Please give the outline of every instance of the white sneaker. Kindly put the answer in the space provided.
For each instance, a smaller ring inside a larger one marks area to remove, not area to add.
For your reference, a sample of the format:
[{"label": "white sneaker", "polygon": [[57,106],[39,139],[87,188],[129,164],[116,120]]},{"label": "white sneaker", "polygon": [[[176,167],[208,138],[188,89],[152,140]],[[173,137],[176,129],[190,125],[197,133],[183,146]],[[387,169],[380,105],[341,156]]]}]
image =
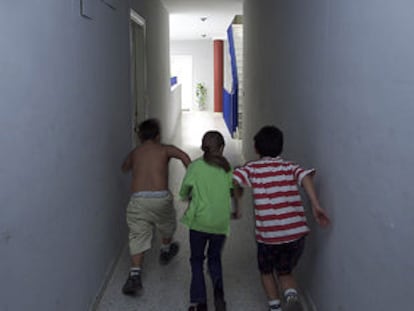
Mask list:
[{"label": "white sneaker", "polygon": [[303,311],[302,304],[301,304],[299,296],[296,294],[287,294],[285,298],[286,302],[286,306],[285,311]]}]

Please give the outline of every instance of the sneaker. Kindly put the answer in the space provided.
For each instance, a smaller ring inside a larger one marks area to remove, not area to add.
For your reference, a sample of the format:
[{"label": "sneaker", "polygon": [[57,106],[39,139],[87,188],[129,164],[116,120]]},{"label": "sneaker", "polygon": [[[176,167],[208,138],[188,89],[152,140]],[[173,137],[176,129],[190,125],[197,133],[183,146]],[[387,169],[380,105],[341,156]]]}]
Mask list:
[{"label": "sneaker", "polygon": [[286,302],[286,306],[285,310],[288,311],[303,311],[302,305],[300,301],[299,296],[296,294],[288,294],[285,298]]},{"label": "sneaker", "polygon": [[159,260],[161,265],[166,265],[171,261],[174,256],[176,256],[179,250],[179,246],[178,242],[172,242],[168,251],[162,250],[161,249]]},{"label": "sneaker", "polygon": [[122,292],[126,295],[134,295],[138,293],[143,287],[142,286],[141,277],[138,273],[137,275],[129,275],[122,289]]},{"label": "sneaker", "polygon": [[194,305],[189,307],[188,311],[207,311],[207,304],[197,304],[195,307]]},{"label": "sneaker", "polygon": [[268,310],[271,311],[282,311],[281,307],[279,306],[281,305],[276,305],[278,306],[270,306]]}]

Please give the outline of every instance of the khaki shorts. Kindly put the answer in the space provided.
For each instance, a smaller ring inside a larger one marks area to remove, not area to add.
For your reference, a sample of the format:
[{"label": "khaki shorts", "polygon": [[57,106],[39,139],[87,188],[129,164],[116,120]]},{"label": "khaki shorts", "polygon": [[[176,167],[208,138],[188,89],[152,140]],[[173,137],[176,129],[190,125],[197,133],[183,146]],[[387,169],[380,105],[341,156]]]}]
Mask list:
[{"label": "khaki shorts", "polygon": [[153,236],[154,228],[158,229],[162,238],[172,238],[177,226],[176,221],[176,212],[173,206],[173,196],[168,192],[164,197],[146,197],[132,196],[128,205],[126,216],[129,229],[129,246],[131,255],[135,255],[143,252],[151,248],[151,244]]}]

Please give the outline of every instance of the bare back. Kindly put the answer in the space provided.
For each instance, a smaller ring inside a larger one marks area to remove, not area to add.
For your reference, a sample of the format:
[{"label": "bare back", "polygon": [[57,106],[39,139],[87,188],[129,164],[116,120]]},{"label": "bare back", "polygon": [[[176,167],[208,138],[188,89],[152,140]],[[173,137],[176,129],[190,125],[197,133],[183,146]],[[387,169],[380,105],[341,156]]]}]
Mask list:
[{"label": "bare back", "polygon": [[164,145],[152,140],[147,140],[129,154],[122,167],[123,171],[132,170],[131,192],[148,191],[157,191],[168,190],[168,163],[171,158],[175,158],[181,160],[183,164],[187,167],[191,161],[187,154],[181,150],[173,146],[168,145]]}]

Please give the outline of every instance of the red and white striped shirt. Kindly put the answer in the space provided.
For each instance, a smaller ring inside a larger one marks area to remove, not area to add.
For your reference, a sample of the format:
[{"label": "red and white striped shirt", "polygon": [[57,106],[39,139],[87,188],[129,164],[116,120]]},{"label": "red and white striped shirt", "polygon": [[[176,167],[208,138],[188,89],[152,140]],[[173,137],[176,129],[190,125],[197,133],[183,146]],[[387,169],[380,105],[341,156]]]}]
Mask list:
[{"label": "red and white striped shirt", "polygon": [[280,244],[295,241],[308,233],[309,229],[307,225],[303,205],[298,188],[305,176],[316,171],[313,169],[309,170],[305,170],[298,165],[291,162],[284,161],[281,157],[274,158],[264,157],[259,160],[246,163],[245,165],[234,170],[233,174],[233,178],[238,184],[251,187],[253,191],[254,205],[255,209],[256,237],[257,242],[268,244]]}]

